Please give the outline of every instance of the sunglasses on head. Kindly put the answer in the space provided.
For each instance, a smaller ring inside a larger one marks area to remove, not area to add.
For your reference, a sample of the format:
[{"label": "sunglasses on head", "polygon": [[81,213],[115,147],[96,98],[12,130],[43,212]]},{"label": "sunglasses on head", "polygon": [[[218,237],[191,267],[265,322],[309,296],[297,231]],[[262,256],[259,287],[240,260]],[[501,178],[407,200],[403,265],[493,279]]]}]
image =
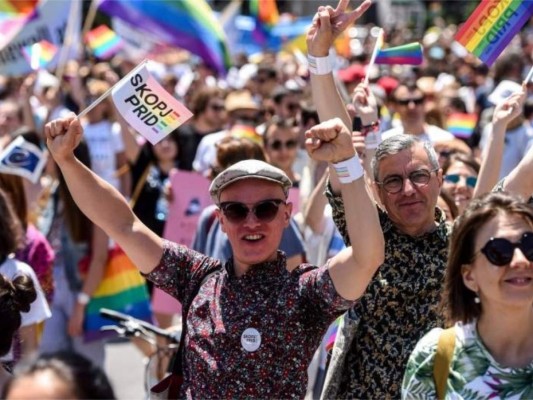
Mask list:
[{"label": "sunglasses on head", "polygon": [[285,203],[285,201],[280,199],[269,199],[255,203],[250,209],[245,203],[237,202],[224,202],[220,203],[219,207],[224,215],[228,220],[229,222],[238,223],[245,221],[249,213],[253,212],[256,218],[261,222],[270,222],[276,217],[280,205]]},{"label": "sunglasses on head", "polygon": [[445,181],[450,183],[457,184],[461,179],[465,179],[466,183],[466,185],[472,188],[476,186],[477,181],[477,177],[473,176],[467,176],[465,177],[461,175],[457,174],[448,174],[443,177]]},{"label": "sunglasses on head", "polygon": [[274,150],[278,151],[282,149],[284,147],[287,149],[291,150],[297,147],[297,140],[289,140],[285,142],[284,142],[280,140],[274,140],[270,145],[270,147]]},{"label": "sunglasses on head", "polygon": [[525,232],[522,236],[519,241],[514,243],[504,238],[491,238],[480,251],[480,252],[484,254],[488,261],[494,265],[499,267],[507,265],[512,261],[515,249],[519,248],[524,255],[529,261],[533,261],[533,232]]},{"label": "sunglasses on head", "polygon": [[424,97],[417,97],[419,98],[400,99],[396,99],[396,103],[403,106],[407,106],[408,105],[412,102],[416,105],[422,105],[424,102]]}]

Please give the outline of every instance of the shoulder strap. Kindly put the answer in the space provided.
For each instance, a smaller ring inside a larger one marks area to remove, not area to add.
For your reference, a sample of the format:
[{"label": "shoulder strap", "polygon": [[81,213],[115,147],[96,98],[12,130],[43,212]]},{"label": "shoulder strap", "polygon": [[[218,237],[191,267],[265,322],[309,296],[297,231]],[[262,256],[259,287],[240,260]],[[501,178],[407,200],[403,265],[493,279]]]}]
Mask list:
[{"label": "shoulder strap", "polygon": [[152,164],[150,161],[146,167],[138,181],[135,187],[129,203],[131,208],[133,209],[139,197],[143,187],[146,182]]},{"label": "shoulder strap", "polygon": [[446,399],[447,384],[450,368],[455,346],[455,329],[453,327],[443,330],[439,338],[433,366],[433,377],[435,384],[437,399]]}]

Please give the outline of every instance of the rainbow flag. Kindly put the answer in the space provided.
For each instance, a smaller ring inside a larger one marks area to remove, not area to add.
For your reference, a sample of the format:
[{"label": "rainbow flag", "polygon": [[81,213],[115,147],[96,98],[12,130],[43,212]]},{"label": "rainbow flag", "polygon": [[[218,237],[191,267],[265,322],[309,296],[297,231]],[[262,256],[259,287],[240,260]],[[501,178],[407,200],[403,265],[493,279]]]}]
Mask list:
[{"label": "rainbow flag", "polygon": [[376,56],[375,64],[402,65],[420,65],[423,61],[423,53],[421,44],[417,42],[384,49],[380,48]]},{"label": "rainbow flag", "polygon": [[151,33],[159,37],[164,42],[174,46],[179,47],[199,56],[207,65],[219,73],[224,74],[230,66],[231,62],[224,32],[210,7],[205,0],[160,0],[156,1],[144,0],[95,0],[100,10],[112,16],[122,19],[137,28]]},{"label": "rainbow flag", "polygon": [[22,48],[22,52],[24,56],[34,71],[44,68],[52,61],[58,50],[57,46],[45,40],[39,42],[32,45],[26,46]]},{"label": "rainbow flag", "polygon": [[464,24],[455,36],[455,40],[461,44],[470,52],[476,56],[488,66],[491,66],[504,49],[533,13],[533,1],[529,0],[483,0]]},{"label": "rainbow flag", "polygon": [[235,138],[245,138],[250,140],[258,144],[262,145],[263,141],[262,136],[258,134],[256,130],[253,126],[240,124],[237,124],[232,127],[230,131],[230,135]]},{"label": "rainbow flag", "polygon": [[87,33],[85,38],[95,57],[102,59],[109,59],[119,51],[121,50],[124,44],[123,40],[112,30],[107,25],[101,25]]},{"label": "rainbow flag", "polygon": [[327,352],[331,351],[334,346],[334,345],[339,327],[343,317],[341,316],[336,319],[330,326],[327,331],[325,337],[325,348],[326,352]]},{"label": "rainbow flag", "polygon": [[474,131],[477,123],[478,118],[476,114],[460,113],[453,113],[448,117],[447,122],[447,130],[455,136],[459,138],[466,139],[470,137]]},{"label": "rainbow flag", "polygon": [[116,248],[109,251],[108,261],[105,267],[104,275],[97,289],[93,294],[86,308],[84,324],[84,338],[86,341],[97,340],[109,335],[109,332],[101,332],[100,328],[104,326],[113,324],[113,322],[106,318],[101,316],[99,312],[100,308],[107,308],[127,314],[135,318],[143,320],[148,322],[152,322],[152,315],[147,288],[144,279],[131,261],[121,249]]},{"label": "rainbow flag", "polygon": [[0,14],[10,14],[14,16],[22,14],[29,14],[36,6],[39,0],[0,0]]},{"label": "rainbow flag", "polygon": [[276,2],[276,0],[250,0],[249,4],[250,14],[255,20],[256,24],[253,34],[253,38],[260,44],[265,44],[268,38],[271,33],[271,29],[279,22],[279,14]]}]

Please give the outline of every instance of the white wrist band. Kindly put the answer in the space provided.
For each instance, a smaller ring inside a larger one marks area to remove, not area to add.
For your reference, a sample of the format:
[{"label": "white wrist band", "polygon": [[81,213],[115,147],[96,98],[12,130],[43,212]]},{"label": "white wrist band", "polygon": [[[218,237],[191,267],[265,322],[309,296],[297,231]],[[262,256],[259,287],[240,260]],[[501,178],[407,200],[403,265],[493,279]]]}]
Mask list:
[{"label": "white wrist band", "polygon": [[308,54],[308,67],[310,72],[315,75],[326,75],[332,72],[333,66],[329,55],[325,57],[316,57]]},{"label": "white wrist band", "polygon": [[336,163],[332,164],[336,172],[336,174],[340,182],[344,184],[353,182],[357,180],[363,176],[364,172],[363,167],[359,158],[356,153],[352,158]]},{"label": "white wrist band", "polygon": [[365,137],[365,148],[371,150],[375,150],[379,145],[382,141],[381,131],[376,131],[374,132],[369,132]]},{"label": "white wrist band", "polygon": [[87,294],[83,292],[79,292],[77,296],[77,302],[82,305],[87,305],[90,301],[91,297]]}]

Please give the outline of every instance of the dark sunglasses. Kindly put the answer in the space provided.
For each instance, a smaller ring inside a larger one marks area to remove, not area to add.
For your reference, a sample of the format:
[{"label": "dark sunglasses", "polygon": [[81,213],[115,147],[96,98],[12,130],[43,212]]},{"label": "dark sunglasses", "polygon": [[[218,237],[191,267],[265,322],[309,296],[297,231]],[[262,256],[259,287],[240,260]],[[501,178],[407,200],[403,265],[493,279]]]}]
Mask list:
[{"label": "dark sunglasses", "polygon": [[403,106],[407,106],[408,105],[412,102],[416,105],[422,105],[424,102],[424,97],[417,97],[419,98],[400,99],[396,99],[396,103]]},{"label": "dark sunglasses", "polygon": [[484,254],[488,261],[494,265],[500,267],[507,265],[512,261],[515,249],[519,248],[524,255],[529,261],[533,261],[533,232],[525,232],[518,242],[514,243],[504,238],[491,238],[480,251],[480,252]]},{"label": "dark sunglasses", "polygon": [[270,147],[274,150],[278,151],[282,149],[284,147],[290,150],[294,149],[297,145],[297,141],[295,140],[289,140],[285,142],[278,140],[274,140],[270,145]]},{"label": "dark sunglasses", "polygon": [[477,181],[477,177],[473,176],[469,176],[463,177],[462,175],[456,174],[449,174],[444,176],[444,180],[450,183],[457,184],[460,180],[464,178],[466,182],[466,185],[472,188],[476,186]]},{"label": "dark sunglasses", "polygon": [[220,203],[219,207],[229,222],[236,223],[240,223],[246,220],[250,212],[253,212],[256,218],[261,222],[270,222],[276,217],[280,205],[285,203],[285,201],[280,199],[267,199],[254,204],[250,209],[245,203],[237,202],[224,202]]}]

